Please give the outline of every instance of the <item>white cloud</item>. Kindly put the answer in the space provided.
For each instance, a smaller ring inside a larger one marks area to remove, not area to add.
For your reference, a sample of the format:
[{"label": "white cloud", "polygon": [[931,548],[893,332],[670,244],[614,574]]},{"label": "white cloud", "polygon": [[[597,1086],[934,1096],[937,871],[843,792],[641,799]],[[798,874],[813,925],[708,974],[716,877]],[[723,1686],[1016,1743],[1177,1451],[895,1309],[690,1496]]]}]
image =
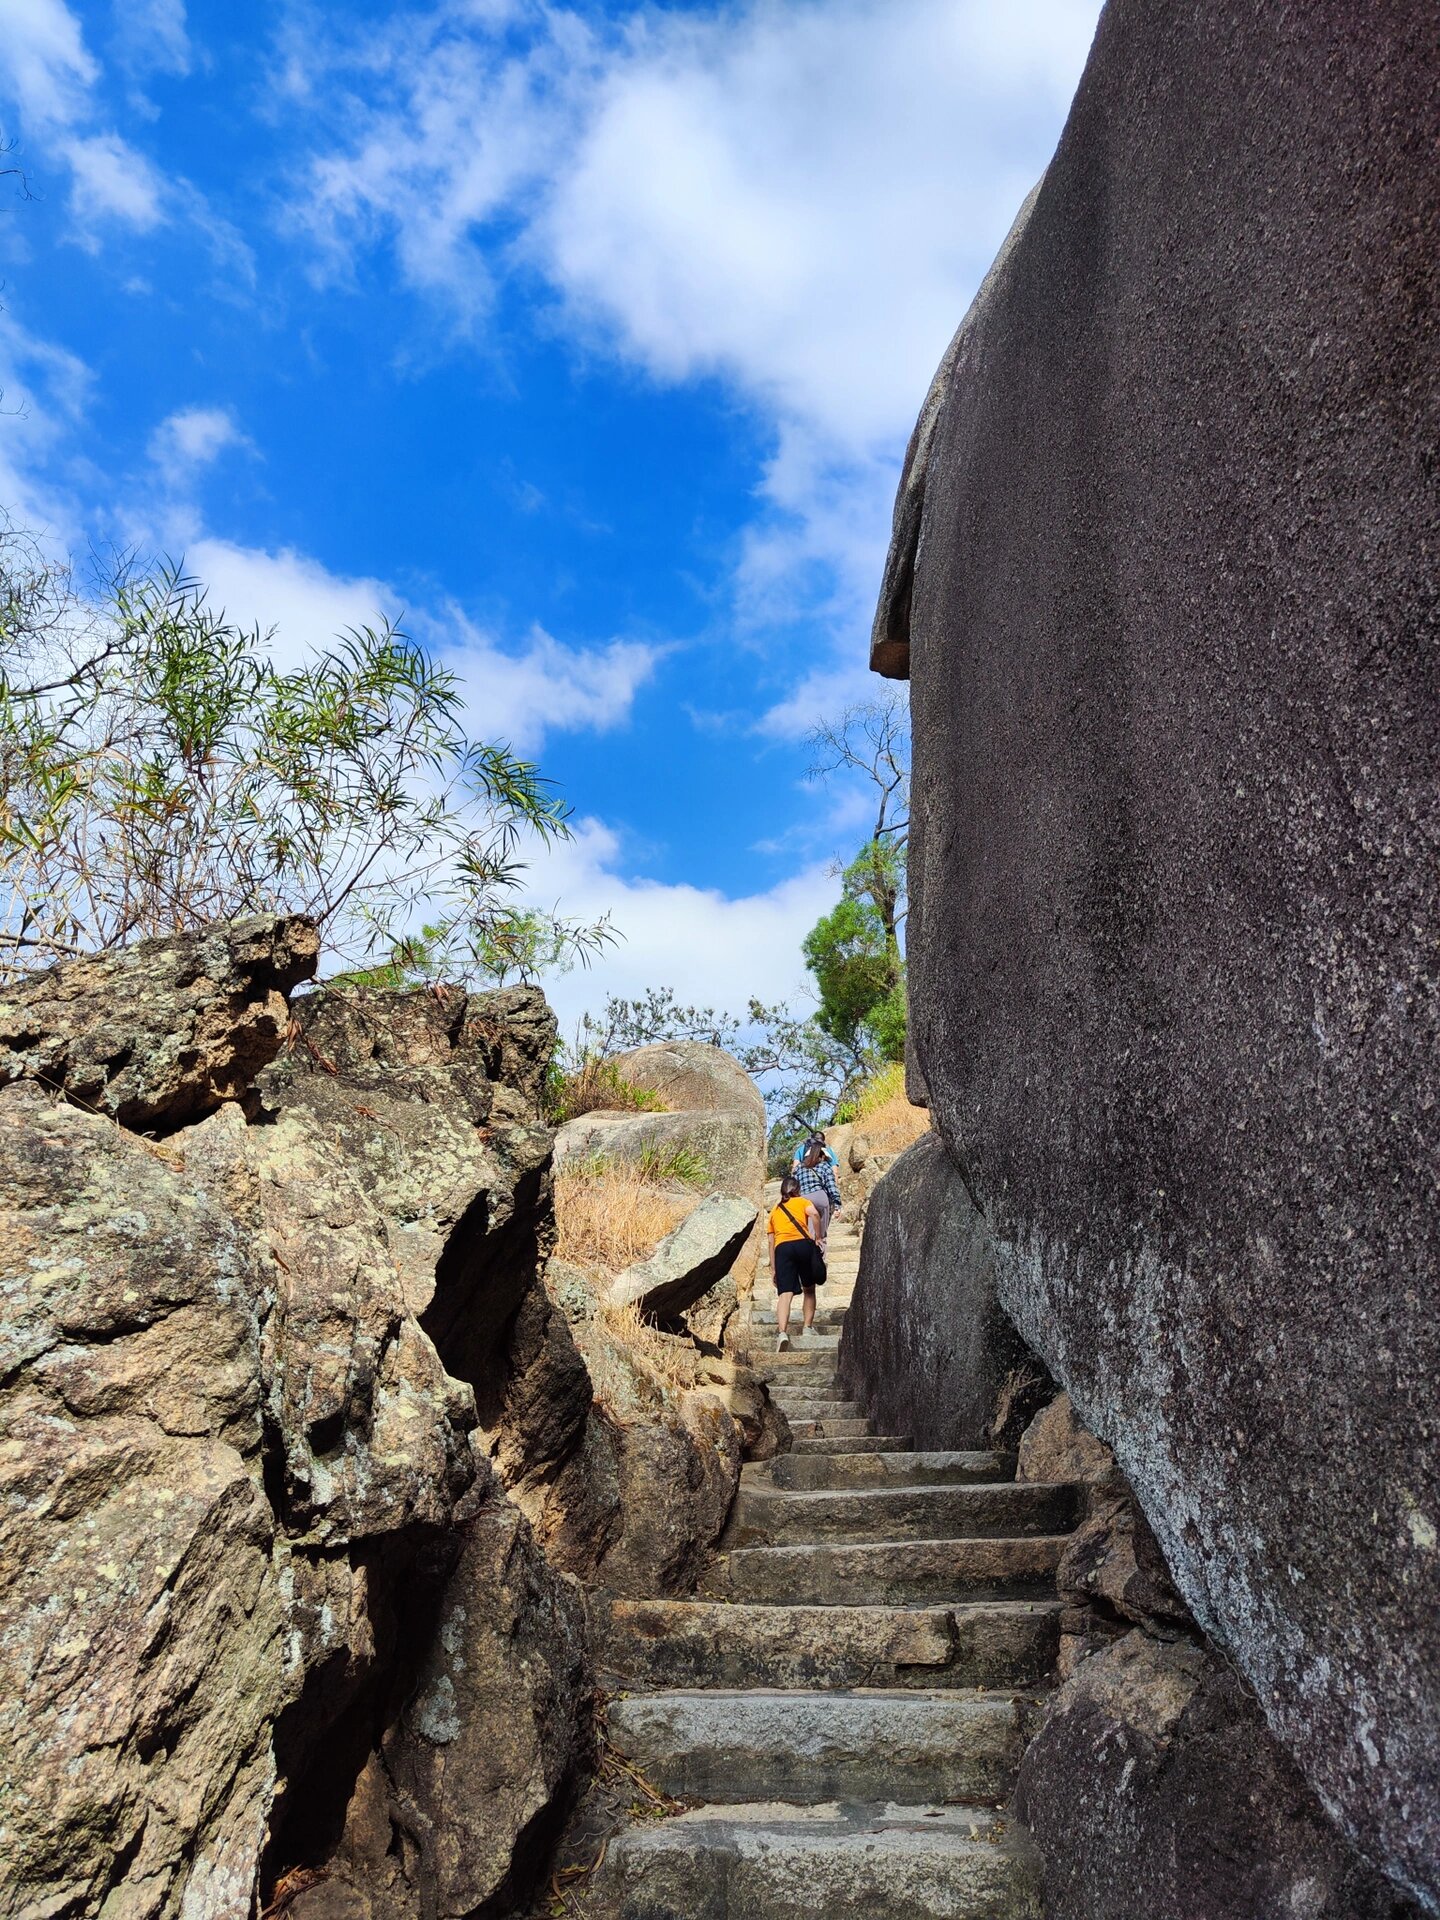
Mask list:
[{"label": "white cloud", "polygon": [[408,282],[474,324],[491,306],[496,279],[521,263],[550,282],[572,334],[619,354],[663,382],[718,376],[750,404],[775,435],[735,580],[737,615],[757,627],[825,616],[840,650],[857,659],[879,578],[899,457],[936,364],[1024,196],[1047,160],[1092,36],[1099,0],[787,0],[760,0],[703,13],[642,8],[583,21],[555,6],[529,14],[531,33],[517,45],[517,8],[483,9],[445,0],[344,41],[290,43],[286,82],[319,117],[332,97],[341,103],[305,188],[303,215],[335,264],[388,238]]},{"label": "white cloud", "polygon": [[833,905],[837,887],[825,866],[816,865],[764,892],[732,898],[718,890],[625,877],[621,871],[622,849],[618,834],[602,822],[590,818],[579,823],[575,838],[535,857],[527,892],[541,906],[559,902],[565,915],[590,920],[608,912],[623,938],[591,967],[546,980],[546,991],[568,1033],[586,1009],[598,1009],[609,993],[633,996],[652,986],[672,986],[682,1003],[710,1005],[742,1015],[751,994],[770,1002],[799,998],[799,942],[821,913]]},{"label": "white cloud", "polygon": [[69,125],[87,110],[89,90],[98,78],[98,67],[85,46],[79,22],[61,0],[0,0],[0,89],[41,128]]},{"label": "white cloud", "polygon": [[289,550],[272,553],[202,536],[187,543],[186,567],[209,586],[212,602],[242,624],[274,629],[278,657],[295,662],[310,648],[327,645],[341,631],[404,615],[405,628],[457,676],[466,700],[466,731],[481,739],[507,742],[523,752],[538,749],[548,732],[607,731],[627,721],[636,692],[651,676],[661,649],[621,640],[596,648],[570,647],[536,627],[520,648],[509,648],[475,625],[453,604],[405,610],[395,589],[375,579],[338,576],[312,558]]},{"label": "white cloud", "polygon": [[58,148],[72,170],[70,205],[82,228],[89,229],[108,217],[143,231],[156,227],[164,218],[163,205],[164,183],[148,161],[114,133],[106,133],[62,140]]},{"label": "white cloud", "polygon": [[185,0],[113,0],[113,10],[123,58],[130,69],[136,73],[159,72],[183,75],[190,71],[191,55]]},{"label": "white cloud", "polygon": [[27,331],[12,312],[0,311],[0,506],[16,525],[55,542],[58,555],[81,546],[81,513],[68,482],[75,475],[71,436],[85,416],[93,385],[93,372],[78,356]]},{"label": "white cloud", "polygon": [[172,470],[178,467],[192,470],[209,464],[229,447],[252,447],[228,409],[196,407],[171,413],[152,433],[148,445],[149,458],[163,469]]}]

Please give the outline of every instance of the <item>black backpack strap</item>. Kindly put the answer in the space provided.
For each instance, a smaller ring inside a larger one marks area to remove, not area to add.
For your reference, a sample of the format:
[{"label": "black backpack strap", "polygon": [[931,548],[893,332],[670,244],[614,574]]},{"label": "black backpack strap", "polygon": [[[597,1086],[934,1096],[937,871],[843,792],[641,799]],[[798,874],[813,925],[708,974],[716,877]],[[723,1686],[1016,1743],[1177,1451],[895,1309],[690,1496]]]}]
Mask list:
[{"label": "black backpack strap", "polygon": [[817,1244],[803,1222],[796,1220],[794,1215],[790,1211],[788,1203],[782,1200],[778,1203],[780,1208],[793,1225],[797,1227],[803,1237],[813,1245]]}]

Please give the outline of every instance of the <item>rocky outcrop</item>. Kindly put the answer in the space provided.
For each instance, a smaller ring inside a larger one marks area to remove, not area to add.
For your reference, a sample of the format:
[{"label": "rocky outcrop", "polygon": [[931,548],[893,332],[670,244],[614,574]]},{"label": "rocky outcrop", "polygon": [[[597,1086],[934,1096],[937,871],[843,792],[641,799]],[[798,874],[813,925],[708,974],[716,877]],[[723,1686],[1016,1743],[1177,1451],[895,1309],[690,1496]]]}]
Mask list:
[{"label": "rocky outcrop", "polygon": [[1255,1702],[1225,1662],[1187,1637],[1162,1642],[1135,1630],[1082,1663],[1054,1698],[1021,1764],[1016,1808],[1031,1830],[1044,1864],[1045,1913],[1069,1920],[1135,1920],[1135,1915],[1181,1915],[1190,1920],[1259,1920],[1259,1916],[1303,1915],[1312,1920],[1405,1920],[1417,1911],[1353,1852],[1331,1824],[1294,1762],[1273,1739]]},{"label": "rocky outcrop", "polygon": [[491,1497],[464,1526],[458,1555],[434,1621],[427,1622],[419,1670],[406,1666],[384,1737],[355,1782],[340,1848],[327,1862],[325,1877],[289,1903],[296,1920],[405,1920],[416,1914],[450,1920],[482,1912],[511,1912],[522,1902],[569,1805],[570,1794],[591,1754],[593,1723],[588,1646],[582,1592],[551,1569],[522,1517],[506,1500]]},{"label": "rocky outcrop", "polygon": [[763,1097],[747,1072],[733,1056],[717,1046],[695,1041],[673,1041],[644,1046],[617,1056],[614,1063],[619,1079],[656,1095],[670,1111],[738,1112],[749,1116],[759,1131],[762,1153],[767,1124]]},{"label": "rocky outcrop", "polygon": [[[995,1446],[997,1414],[1011,1425],[1032,1408],[1015,1409],[1005,1387],[1020,1370],[1028,1373],[1026,1349],[999,1305],[994,1267],[984,1226],[938,1136],[926,1135],[900,1155],[874,1189],[867,1207],[858,1278],[845,1319],[838,1372],[847,1396],[859,1401],[880,1432],[909,1434],[918,1449],[963,1450]],[[1034,1389],[1043,1391],[1043,1373],[1034,1372]]]},{"label": "rocky outcrop", "polygon": [[[574,1469],[589,1440],[591,1382],[539,1277],[552,1238],[546,1133],[532,1104],[554,1027],[540,995],[319,993],[286,1008],[278,952],[314,956],[309,929],[251,922],[50,973],[24,1005],[20,1080],[0,1088],[0,1421],[0,1596],[5,1776],[0,1796],[0,1913],[246,1914],[276,1872],[320,1864],[376,1803],[354,1788],[385,1777],[398,1867],[366,1894],[401,1912],[464,1911],[519,1890],[588,1750],[589,1708],[579,1597],[550,1566],[495,1471],[524,1495]],[[414,1708],[415,1686],[434,1704],[451,1688],[456,1722]],[[596,1558],[618,1525],[600,1494]],[[112,1016],[95,970],[118,982]],[[164,1128],[158,1144],[115,1120]]]},{"label": "rocky outcrop", "polygon": [[1271,1729],[1355,1843],[1440,1911],[1440,1804],[1434,1771],[1440,1661],[1440,1333],[1435,1155],[1436,709],[1429,560],[1440,541],[1430,463],[1440,424],[1435,308],[1440,241],[1431,136],[1440,113],[1440,43],[1433,8],[1406,0],[1364,35],[1344,5],[1159,8],[1111,0],[1055,160],[957,341],[925,430],[922,498],[899,520],[879,666],[910,673],[915,760],[908,946],[912,1033],[932,1112],[988,1231],[1001,1301],[1127,1475],[1189,1609],[1250,1684]]},{"label": "rocky outcrop", "polygon": [[625,1270],[611,1282],[607,1297],[612,1306],[634,1305],[644,1317],[662,1323],[672,1322],[703,1299],[732,1268],[758,1217],[758,1209],[748,1201],[732,1195],[717,1194],[706,1197],[660,1244],[648,1258]]},{"label": "rocky outcrop", "polygon": [[663,1171],[683,1166],[686,1178],[701,1192],[713,1190],[755,1197],[763,1181],[763,1142],[757,1146],[757,1130],[749,1115],[733,1112],[627,1112],[595,1110],[566,1123],[555,1135],[555,1166],[561,1170],[575,1163],[611,1161],[648,1164]]},{"label": "rocky outcrop", "polygon": [[31,1078],[133,1129],[166,1131],[193,1120],[245,1091],[256,1072],[276,1056],[287,1036],[289,991],[314,975],[320,943],[314,924],[302,918],[258,915],[184,935],[142,941],[119,951],[67,962],[0,991],[0,1084]]}]

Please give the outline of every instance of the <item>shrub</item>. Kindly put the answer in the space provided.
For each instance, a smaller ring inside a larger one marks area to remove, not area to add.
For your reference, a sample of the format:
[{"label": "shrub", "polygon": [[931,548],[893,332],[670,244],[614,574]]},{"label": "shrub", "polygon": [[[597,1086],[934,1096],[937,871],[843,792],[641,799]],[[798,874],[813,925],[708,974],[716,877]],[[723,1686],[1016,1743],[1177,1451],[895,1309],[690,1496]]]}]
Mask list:
[{"label": "shrub", "polygon": [[588,1112],[600,1110],[636,1111],[664,1111],[664,1103],[652,1090],[633,1085],[622,1077],[614,1061],[591,1055],[583,1058],[577,1067],[567,1070],[558,1058],[551,1063],[545,1088],[547,1118],[557,1126]]},{"label": "shrub", "polygon": [[639,1165],[644,1177],[658,1185],[704,1186],[709,1183],[710,1173],[708,1162],[699,1150],[689,1145],[681,1144],[669,1147],[646,1147],[640,1156]]}]

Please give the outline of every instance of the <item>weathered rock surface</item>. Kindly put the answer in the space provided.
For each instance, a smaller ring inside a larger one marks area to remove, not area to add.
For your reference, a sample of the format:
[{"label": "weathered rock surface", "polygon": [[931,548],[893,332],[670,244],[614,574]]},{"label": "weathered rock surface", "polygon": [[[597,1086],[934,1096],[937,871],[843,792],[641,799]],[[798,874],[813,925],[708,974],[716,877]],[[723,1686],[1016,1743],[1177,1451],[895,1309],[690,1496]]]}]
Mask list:
[{"label": "weathered rock surface", "polygon": [[1354,1853],[1332,1826],[1296,1766],[1274,1740],[1253,1700],[1224,1662],[1186,1638],[1164,1643],[1134,1632],[1083,1662],[1055,1698],[1022,1762],[1017,1805],[1044,1859],[1045,1913],[1069,1920],[1135,1920],[1136,1915],[1185,1915],[1187,1920],[1259,1920],[1259,1916],[1304,1915],[1309,1920],[1401,1920],[1417,1910]]},{"label": "weathered rock surface", "polygon": [[527,1522],[507,1501],[492,1498],[464,1526],[459,1553],[419,1668],[407,1681],[397,1714],[357,1781],[341,1847],[328,1863],[328,1878],[291,1903],[297,1920],[424,1915],[453,1920],[479,1912],[508,1912],[527,1897],[530,1879],[567,1809],[573,1788],[592,1755],[593,1721],[584,1603],[579,1588],[555,1573],[534,1544]]},{"label": "weathered rock surface", "polygon": [[695,1041],[673,1041],[644,1046],[618,1056],[614,1063],[621,1079],[655,1094],[673,1111],[740,1112],[750,1117],[758,1130],[758,1150],[763,1154],[766,1126],[764,1100],[752,1078],[732,1055],[717,1046]]},{"label": "weathered rock surface", "polygon": [[1068,1394],[1061,1393],[1035,1416],[1022,1435],[1017,1452],[1015,1478],[1020,1481],[1099,1485],[1114,1480],[1117,1475],[1113,1453],[1078,1421]]},{"label": "weathered rock surface", "polygon": [[928,1134],[901,1154],[870,1195],[857,1280],[845,1321],[839,1357],[839,1380],[882,1432],[906,1433],[920,1449],[960,1450],[991,1445],[995,1418],[1006,1378],[1026,1360],[1025,1348],[999,1305],[994,1268],[984,1225],[939,1137]]},{"label": "weathered rock surface", "polygon": [[596,1110],[566,1123],[555,1134],[554,1155],[557,1170],[582,1161],[646,1162],[665,1168],[674,1163],[677,1154],[694,1163],[694,1184],[699,1188],[755,1197],[763,1183],[763,1142],[757,1147],[756,1130],[750,1116],[732,1111],[631,1113]]},{"label": "weathered rock surface", "polygon": [[1357,1844],[1440,1911],[1440,1799],[1433,1770],[1440,1711],[1440,1211],[1435,1202],[1437,748],[1433,565],[1440,515],[1430,464],[1440,430],[1440,214],[1431,137],[1440,115],[1440,26],[1432,6],[1404,0],[1364,34],[1346,5],[1162,8],[1111,0],[1055,160],[959,338],[926,425],[923,485],[899,520],[878,665],[910,673],[915,762],[908,945],[912,1032],[932,1111],[990,1232],[1001,1300],[1133,1484],[1186,1602],[1252,1685],[1271,1727]]},{"label": "weathered rock surface", "polygon": [[186,1177],[176,1158],[27,1084],[0,1090],[0,1265],[4,1299],[0,1407],[0,1750],[0,1913],[96,1912],[109,1897],[138,1917],[174,1911],[182,1896],[207,1913],[242,1912],[253,1888],[276,1777],[271,1728],[303,1678],[287,1646],[289,1615],[275,1517],[262,1492],[262,1327],[268,1304],[267,1264],[246,1233]]},{"label": "weathered rock surface", "polygon": [[[543,1562],[522,1515],[499,1496],[478,1438],[523,1501],[572,1476],[573,1509],[541,1516],[594,1560],[618,1531],[618,1494],[604,1481],[584,1512],[579,1471],[591,1442],[591,1383],[539,1278],[551,1240],[547,1135],[532,1106],[554,1025],[539,995],[315,994],[291,1014],[259,959],[269,942],[235,927],[109,960],[131,1033],[159,1034],[153,1060],[116,1063],[91,962],[47,976],[45,1007],[78,1008],[58,1076],[78,1098],[100,1059],[107,1113],[88,1112],[28,1080],[0,1088],[0,1425],[0,1693],[0,1913],[248,1914],[263,1873],[322,1862],[341,1832],[353,1783],[393,1763],[400,1851],[393,1898],[424,1914],[444,1887],[458,1912],[522,1883],[589,1738],[577,1596]],[[453,1740],[404,1723],[403,1670],[430,1660],[433,1697],[457,1685]],[[410,1856],[443,1810],[451,1851],[415,1878]],[[110,1113],[170,1129],[159,1145],[117,1126]],[[433,1322],[466,1379],[452,1376],[421,1319]],[[447,1781],[448,1748],[470,1755]],[[187,1040],[166,1051],[171,1021]]]},{"label": "weathered rock surface", "polygon": [[23,1078],[36,1080],[137,1130],[171,1130],[238,1096],[284,1043],[289,1021],[287,994],[315,971],[320,942],[313,922],[297,917],[258,915],[183,935],[142,941],[117,952],[65,962],[0,993],[0,1085]]},{"label": "weathered rock surface", "polygon": [[613,1306],[635,1305],[646,1318],[669,1323],[698,1303],[730,1272],[758,1217],[756,1205],[735,1195],[715,1194],[707,1197],[663,1240],[650,1256],[625,1270],[611,1283],[607,1298]]}]

